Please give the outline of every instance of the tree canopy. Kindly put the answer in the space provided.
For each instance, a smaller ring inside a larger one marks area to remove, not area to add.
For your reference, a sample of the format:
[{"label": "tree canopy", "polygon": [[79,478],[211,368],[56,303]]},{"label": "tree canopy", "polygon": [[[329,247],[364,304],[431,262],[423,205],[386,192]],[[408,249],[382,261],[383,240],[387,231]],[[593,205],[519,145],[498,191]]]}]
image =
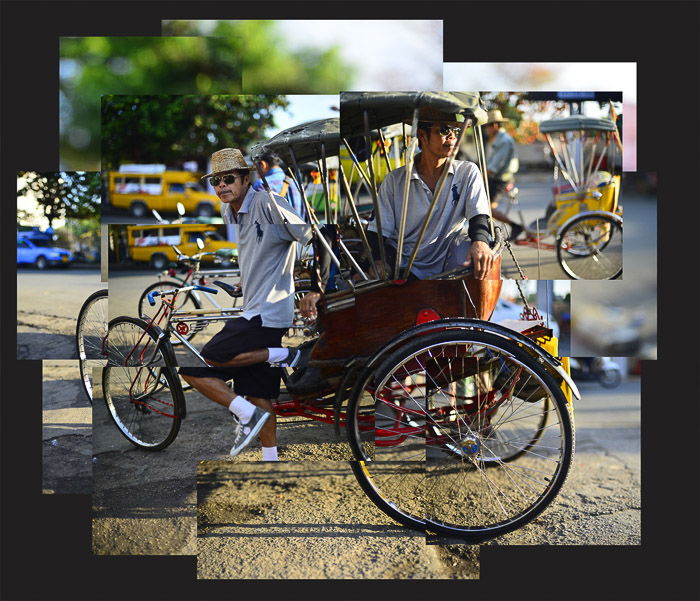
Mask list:
[{"label": "tree canopy", "polygon": [[46,173],[28,172],[19,172],[18,177],[23,179],[23,185],[17,190],[17,196],[22,197],[31,192],[40,208],[52,227],[54,220],[72,218],[79,219],[99,217],[101,197],[101,180],[99,172],[50,172]]},{"label": "tree canopy", "polygon": [[274,125],[274,111],[286,107],[288,102],[284,96],[252,95],[218,96],[109,96],[102,99],[102,169],[115,170],[123,163],[162,163],[176,168],[186,161],[197,161],[200,167],[204,167],[211,153],[223,147],[234,147],[246,150],[248,146],[264,137],[266,129]]},{"label": "tree canopy", "polygon": [[61,38],[60,50],[61,64],[60,92],[61,106],[61,161],[65,169],[99,169],[100,133],[100,97],[104,95],[144,95],[153,94],[176,95],[197,94],[214,95],[248,93],[253,94],[336,93],[351,86],[354,72],[341,60],[338,47],[289,51],[274,21],[220,21],[208,37],[200,36],[189,22],[174,22],[171,26],[178,36]]}]

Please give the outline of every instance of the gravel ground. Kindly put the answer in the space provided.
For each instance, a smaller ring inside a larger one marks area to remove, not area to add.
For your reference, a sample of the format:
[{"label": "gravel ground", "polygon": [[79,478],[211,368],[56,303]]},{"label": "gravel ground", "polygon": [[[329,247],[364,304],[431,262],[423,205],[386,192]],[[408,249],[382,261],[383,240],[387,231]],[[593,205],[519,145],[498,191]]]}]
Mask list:
[{"label": "gravel ground", "polygon": [[361,490],[347,464],[343,462],[291,463],[235,463],[224,461],[204,461],[198,465],[197,504],[198,528],[197,535],[198,577],[205,579],[331,579],[474,579],[479,577],[479,547],[462,545],[427,545],[424,535],[396,525],[372,504]]}]

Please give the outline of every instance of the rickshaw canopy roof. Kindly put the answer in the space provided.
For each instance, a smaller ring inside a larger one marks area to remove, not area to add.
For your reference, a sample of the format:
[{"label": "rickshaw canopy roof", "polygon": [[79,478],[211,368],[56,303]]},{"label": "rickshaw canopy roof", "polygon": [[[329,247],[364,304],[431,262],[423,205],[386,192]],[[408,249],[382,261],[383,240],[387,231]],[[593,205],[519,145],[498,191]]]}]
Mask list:
[{"label": "rickshaw canopy roof", "polygon": [[365,133],[364,110],[368,113],[369,128],[373,130],[398,123],[412,121],[414,109],[419,108],[419,119],[429,121],[461,121],[465,118],[470,118],[479,123],[485,122],[487,115],[481,104],[479,93],[419,92],[348,92],[341,94],[341,132],[343,136],[361,135]]},{"label": "rickshaw canopy roof", "polygon": [[587,130],[598,131],[615,131],[615,124],[610,119],[600,118],[593,118],[581,116],[570,116],[572,117],[561,118],[542,121],[539,126],[541,133],[547,133],[573,131]]},{"label": "rickshaw canopy roof", "polygon": [[275,153],[290,166],[292,165],[290,147],[292,147],[297,163],[321,160],[321,147],[323,143],[326,157],[337,156],[339,152],[340,139],[339,134],[339,118],[335,117],[326,119],[311,121],[283,130],[270,139],[252,147],[250,153],[253,160],[257,160],[266,151],[271,151]]}]

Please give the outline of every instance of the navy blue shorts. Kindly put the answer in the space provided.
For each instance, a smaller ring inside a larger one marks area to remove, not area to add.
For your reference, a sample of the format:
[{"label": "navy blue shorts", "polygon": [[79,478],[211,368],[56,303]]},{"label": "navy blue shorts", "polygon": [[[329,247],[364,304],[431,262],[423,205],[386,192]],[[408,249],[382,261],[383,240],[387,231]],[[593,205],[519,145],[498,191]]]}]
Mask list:
[{"label": "navy blue shorts", "polygon": [[[204,358],[220,363],[228,361],[240,353],[271,347],[278,348],[282,346],[282,337],[287,333],[287,328],[271,328],[262,326],[261,316],[256,316],[248,320],[240,317],[225,322],[224,328],[213,337],[203,348],[201,353]],[[226,381],[233,380],[235,392],[240,395],[269,399],[277,398],[280,392],[281,368],[272,366],[266,362],[243,367],[180,367],[179,374],[195,377],[213,377]]]}]

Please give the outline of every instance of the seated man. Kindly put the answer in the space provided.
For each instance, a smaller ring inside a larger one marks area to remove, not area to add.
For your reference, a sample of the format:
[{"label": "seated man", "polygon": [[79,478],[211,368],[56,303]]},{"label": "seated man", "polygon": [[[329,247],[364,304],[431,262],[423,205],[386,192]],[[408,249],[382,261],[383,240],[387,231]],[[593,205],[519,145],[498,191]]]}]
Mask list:
[{"label": "seated man", "polygon": [[[473,264],[475,279],[485,279],[493,264],[493,254],[489,246],[489,208],[481,173],[475,164],[468,161],[454,161],[449,168],[440,198],[436,204],[411,270],[412,275],[420,279],[429,279],[447,270]],[[418,144],[421,152],[416,155],[414,169],[411,175],[401,266],[405,267],[410,257],[426,217],[438,181],[447,164],[448,157],[455,152],[459,127],[458,122],[436,122],[418,121]],[[406,166],[390,171],[381,185],[378,198],[388,266],[384,266],[377,258],[379,249],[376,218],[368,225],[368,235],[377,267],[385,273],[393,273],[404,193]]]},{"label": "seated man", "polygon": [[[266,191],[256,191],[251,187],[249,174],[253,167],[246,165],[242,153],[236,149],[224,149],[212,154],[212,171],[207,175],[221,202],[221,211],[225,222],[237,224],[238,254],[241,274],[240,285],[245,294],[243,312],[240,317],[226,321],[224,327],[202,348],[202,355],[211,367],[182,367],[179,372],[183,379],[208,398],[228,408],[236,419],[237,432],[230,454],[237,455],[259,432],[263,450],[263,460],[277,460],[276,428],[272,400],[280,394],[280,366],[294,367],[300,356],[299,350],[281,347],[282,338],[292,324],[294,312],[294,283],[293,274],[297,242],[308,242],[311,237],[310,227],[298,218],[287,201],[273,194],[277,207],[272,206],[272,201]],[[234,382],[233,390],[225,383],[232,378]]]}]

